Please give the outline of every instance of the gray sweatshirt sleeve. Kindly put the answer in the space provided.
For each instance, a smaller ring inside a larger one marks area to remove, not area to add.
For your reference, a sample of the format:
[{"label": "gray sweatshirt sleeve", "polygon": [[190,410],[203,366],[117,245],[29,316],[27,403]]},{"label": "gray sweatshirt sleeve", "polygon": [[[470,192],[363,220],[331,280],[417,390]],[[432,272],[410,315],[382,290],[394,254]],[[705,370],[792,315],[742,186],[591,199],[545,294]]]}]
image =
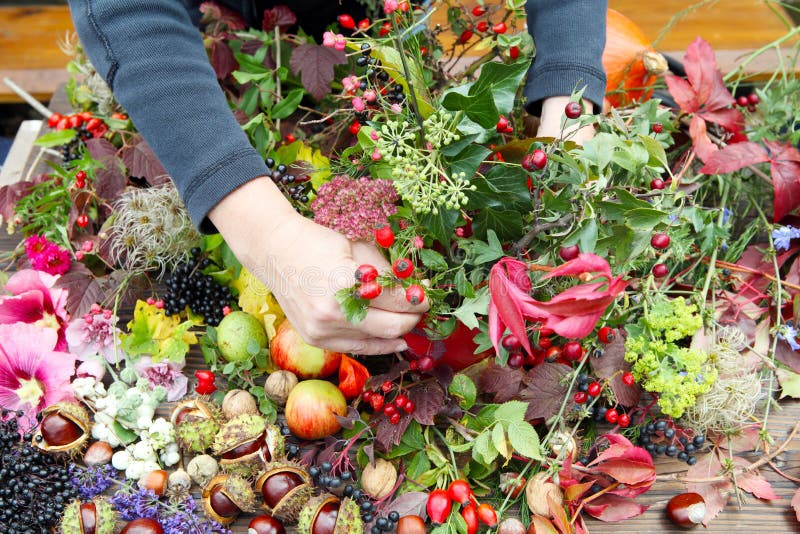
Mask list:
[{"label": "gray sweatshirt sleeve", "polygon": [[540,114],[542,100],[552,96],[569,95],[575,90],[585,87],[584,97],[594,103],[596,113],[601,110],[605,93],[606,77],[601,60],[605,44],[607,0],[528,0],[526,4],[528,30],[534,40],[536,53],[532,67],[529,72],[524,94],[528,111],[536,115]]},{"label": "gray sweatshirt sleeve", "polygon": [[99,73],[108,83],[117,98],[173,179],[195,224],[204,232],[213,232],[214,228],[206,216],[211,209],[228,194],[249,180],[268,173],[265,164],[236,121],[221,90],[204,48],[200,33],[192,23],[188,9],[181,0],[69,0],[73,21],[86,53]]}]

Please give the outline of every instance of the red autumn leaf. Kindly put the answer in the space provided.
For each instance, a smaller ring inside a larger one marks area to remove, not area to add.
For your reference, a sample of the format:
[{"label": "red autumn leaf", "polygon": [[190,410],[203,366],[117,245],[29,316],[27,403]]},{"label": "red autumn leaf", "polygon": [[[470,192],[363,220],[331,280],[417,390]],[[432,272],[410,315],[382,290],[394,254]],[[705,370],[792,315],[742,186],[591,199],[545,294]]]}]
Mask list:
[{"label": "red autumn leaf", "polygon": [[594,480],[582,483],[578,483],[574,481],[568,485],[564,485],[565,481],[560,478],[562,488],[564,491],[564,495],[567,501],[573,501],[578,499],[591,489],[591,487],[595,484]]},{"label": "red autumn leaf", "polygon": [[224,80],[234,71],[238,69],[239,65],[235,58],[232,50],[228,44],[221,39],[213,38],[210,43],[210,47],[211,63],[216,75],[219,80]]},{"label": "red autumn leaf", "polygon": [[642,484],[651,484],[655,479],[655,469],[651,460],[648,462],[641,462],[628,458],[623,459],[611,460],[602,463],[594,467],[593,470],[610,476],[619,482],[628,486],[638,486]]},{"label": "red autumn leaf", "polygon": [[[701,495],[705,501],[706,505],[706,514],[702,524],[707,526],[708,522],[715,518],[724,508],[728,500],[728,497],[732,490],[732,484],[727,480],[718,482],[702,483],[691,483],[687,485],[687,491],[697,493]],[[692,479],[703,479],[715,477],[721,473],[723,469],[720,461],[716,453],[710,453],[701,459],[687,470],[686,477]]]},{"label": "red autumn leaf", "polygon": [[648,507],[637,503],[631,500],[615,495],[611,495],[605,494],[584,505],[584,510],[590,515],[595,518],[605,522],[616,522],[638,516],[645,512]]},{"label": "red autumn leaf", "polygon": [[[736,476],[735,482],[738,487],[743,490],[753,494],[756,498],[767,500],[778,500],[780,498],[774,491],[770,483],[762,474],[757,471],[748,470]],[[748,469],[752,463],[741,457],[734,457],[734,465],[738,468]]]},{"label": "red autumn leaf", "polygon": [[275,27],[279,28],[281,32],[285,32],[290,28],[297,23],[297,18],[293,11],[288,7],[284,5],[278,5],[271,9],[265,10],[262,26],[262,30],[269,32],[273,31]]},{"label": "red autumn leaf", "polygon": [[493,400],[497,403],[502,403],[511,400],[517,396],[521,389],[525,372],[521,369],[514,369],[499,366],[492,361],[488,365],[484,371],[480,373],[479,386],[481,391],[495,395]]},{"label": "red autumn leaf", "polygon": [[537,534],[560,534],[560,531],[556,529],[552,522],[546,517],[535,514],[531,516],[530,526],[533,527],[532,532],[535,532]]},{"label": "red autumn leaf", "polygon": [[730,173],[750,165],[766,162],[770,160],[769,155],[765,148],[760,144],[753,142],[744,142],[726,146],[704,159],[705,164],[699,171],[706,174],[721,174]]},{"label": "red autumn leaf", "polygon": [[305,44],[297,47],[293,50],[290,60],[290,66],[295,76],[300,75],[302,84],[316,100],[320,100],[331,92],[331,83],[334,78],[334,65],[347,63],[345,52],[319,45],[311,44]]},{"label": "red autumn leaf", "polygon": [[0,187],[0,216],[4,220],[13,220],[15,214],[14,209],[17,202],[22,198],[28,195],[34,184],[31,182],[21,181]]},{"label": "red autumn leaf", "polygon": [[523,347],[530,355],[531,351],[527,338],[525,320],[537,322],[566,338],[582,338],[590,333],[608,306],[627,285],[620,277],[612,278],[609,264],[606,260],[593,254],[582,253],[551,272],[545,278],[560,276],[574,276],[595,273],[597,278],[606,278],[602,281],[580,284],[567,289],[546,302],[541,302],[532,298],[529,293],[531,288],[525,263],[507,256],[492,267],[490,274],[489,336],[498,354],[500,341],[507,327],[522,343]]},{"label": "red autumn leaf", "polygon": [[652,458],[645,449],[635,446],[626,438],[617,434],[608,434],[602,437],[609,442],[608,448],[598,455],[596,459],[587,466],[595,473],[601,473],[612,477],[625,485],[610,493],[623,497],[634,497],[649,490],[656,478],[656,474]]},{"label": "red autumn leaf", "polygon": [[610,344],[606,345],[601,358],[592,358],[590,362],[592,369],[597,377],[601,379],[610,379],[609,384],[617,402],[625,406],[636,406],[641,398],[642,390],[638,383],[631,386],[624,383],[621,372],[627,372],[631,370],[631,364],[624,359],[626,334],[624,329],[620,329]]},{"label": "red autumn leaf", "polygon": [[672,75],[665,75],[664,78],[669,92],[682,111],[686,113],[693,113],[699,109],[699,105],[697,101],[697,97],[690,83],[686,80],[678,76]]},{"label": "red autumn leaf", "polygon": [[349,401],[362,393],[365,384],[370,377],[370,373],[364,365],[350,357],[342,355],[339,371],[339,389]]},{"label": "red autumn leaf", "polygon": [[689,133],[692,140],[695,152],[701,161],[705,161],[716,152],[720,149],[712,142],[708,136],[706,122],[698,115],[694,115],[690,122]]},{"label": "red autumn leaf", "polygon": [[151,147],[140,137],[138,142],[133,141],[121,150],[121,157],[131,176],[144,178],[152,185],[158,184],[158,179],[168,175],[168,174],[154,153]]},{"label": "red autumn leaf", "polygon": [[797,520],[800,522],[800,489],[799,487],[793,496],[791,501],[791,505],[795,512]]},{"label": "red autumn leaf", "polygon": [[212,1],[204,2],[198,7],[203,16],[201,22],[206,25],[219,22],[231,30],[242,30],[246,28],[246,24],[242,16],[236,11],[227,7],[220,5]]},{"label": "red autumn leaf", "polygon": [[568,390],[567,386],[563,382],[564,378],[570,373],[571,368],[563,364],[546,362],[533,368],[524,378],[525,389],[520,392],[518,396],[520,400],[528,402],[528,408],[526,414],[526,420],[542,419],[547,420],[557,413]]},{"label": "red autumn leaf", "polygon": [[415,406],[412,416],[416,421],[422,425],[434,425],[434,416],[440,412],[444,406],[445,395],[441,386],[435,382],[422,382],[408,390],[408,398],[414,402]]},{"label": "red autumn leaf", "polygon": [[774,190],[774,210],[773,219],[777,222],[800,205],[800,151],[787,143],[781,143],[774,141],[765,141],[765,145],[770,152],[771,172]]},{"label": "red autumn leaf", "polygon": [[753,424],[740,429],[733,435],[728,434],[716,436],[713,442],[718,446],[725,449],[730,450],[734,453],[742,453],[755,451],[761,440],[761,424]]},{"label": "red autumn leaf", "polygon": [[555,525],[562,534],[573,534],[574,531],[564,508],[560,502],[556,502],[549,491],[546,497],[551,516]]}]

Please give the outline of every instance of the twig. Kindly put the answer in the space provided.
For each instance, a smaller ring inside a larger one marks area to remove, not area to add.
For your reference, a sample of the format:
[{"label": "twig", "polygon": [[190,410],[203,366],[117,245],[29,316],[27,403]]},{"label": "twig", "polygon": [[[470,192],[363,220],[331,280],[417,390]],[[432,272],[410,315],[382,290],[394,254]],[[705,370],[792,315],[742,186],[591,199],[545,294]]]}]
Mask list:
[{"label": "twig", "polygon": [[556,220],[551,222],[535,224],[520,240],[512,246],[512,250],[517,254],[526,248],[537,234],[544,231],[563,226],[572,220],[572,214],[567,214]]},{"label": "twig", "polygon": [[770,460],[767,463],[776,473],[786,479],[796,483],[800,485],[800,479],[787,474],[781,470]]},{"label": "twig", "polygon": [[42,104],[31,95],[7,77],[3,77],[3,81],[7,86],[45,118],[48,118],[54,113]]}]

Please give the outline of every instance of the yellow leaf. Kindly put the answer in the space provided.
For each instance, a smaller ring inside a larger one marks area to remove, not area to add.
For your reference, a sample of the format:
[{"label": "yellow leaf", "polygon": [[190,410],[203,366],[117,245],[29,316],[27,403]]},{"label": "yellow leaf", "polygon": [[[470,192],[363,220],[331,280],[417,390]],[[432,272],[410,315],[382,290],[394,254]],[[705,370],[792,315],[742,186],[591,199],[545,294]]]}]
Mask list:
[{"label": "yellow leaf", "polygon": [[240,276],[230,284],[239,291],[239,307],[244,311],[262,320],[269,340],[275,335],[277,328],[285,317],[284,313],[268,288],[256,277],[245,268],[242,268]]},{"label": "yellow leaf", "polygon": [[[276,150],[276,156],[281,161],[294,161],[296,166],[301,166],[310,177],[313,185],[315,189],[328,180],[331,174],[330,169],[330,161],[319,149],[314,149],[299,140],[293,143],[283,146]],[[308,196],[313,199],[313,194]]]}]

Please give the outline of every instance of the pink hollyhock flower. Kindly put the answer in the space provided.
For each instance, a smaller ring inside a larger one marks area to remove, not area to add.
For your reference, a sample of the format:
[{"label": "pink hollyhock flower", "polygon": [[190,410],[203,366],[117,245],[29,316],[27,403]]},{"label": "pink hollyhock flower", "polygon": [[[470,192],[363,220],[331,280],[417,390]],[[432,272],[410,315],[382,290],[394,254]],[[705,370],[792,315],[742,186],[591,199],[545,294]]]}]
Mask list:
[{"label": "pink hollyhock flower", "polygon": [[165,361],[154,363],[151,357],[147,356],[143,356],[135,363],[134,367],[138,375],[147,378],[152,387],[161,386],[167,390],[167,401],[172,402],[181,399],[187,392],[188,378],[181,372],[185,364],[183,363],[179,364],[171,361]]},{"label": "pink hollyhock flower", "polygon": [[55,243],[48,241],[44,236],[34,235],[26,239],[25,244],[26,254],[30,262],[33,269],[45,272],[52,275],[60,275],[65,273],[69,270],[71,263],[71,257],[69,251],[60,247]]},{"label": "pink hollyhock flower", "polygon": [[74,353],[79,360],[86,360],[99,353],[110,363],[115,364],[124,359],[126,354],[118,347],[115,349],[114,341],[121,332],[116,327],[116,320],[110,310],[103,310],[98,306],[93,306],[92,310],[81,318],[72,320],[65,332],[67,341],[70,351]]},{"label": "pink hollyhock flower", "polygon": [[37,326],[51,329],[57,333],[57,341],[55,349],[59,351],[67,351],[65,332],[69,318],[65,308],[67,296],[67,291],[63,289],[53,288],[57,278],[44,272],[27,269],[16,273],[7,281],[5,289],[12,294],[8,296],[0,296],[0,324],[27,323]]},{"label": "pink hollyhock flower", "polygon": [[21,418],[22,431],[27,431],[33,419],[42,409],[53,404],[74,399],[69,383],[75,368],[76,359],[73,354],[57,350],[58,334],[54,330],[24,323],[0,325],[0,405],[9,410],[22,410],[29,419]]},{"label": "pink hollyhock flower", "polygon": [[81,364],[79,364],[75,372],[76,377],[80,378],[89,377],[93,377],[96,381],[101,381],[105,375],[106,371],[105,365],[98,358],[94,358],[83,361]]},{"label": "pink hollyhock flower", "polygon": [[373,240],[375,227],[387,224],[388,218],[398,210],[395,204],[398,198],[397,192],[390,180],[373,179],[365,176],[358,179],[352,179],[345,175],[340,175],[319,187],[317,196],[310,206],[314,216],[314,221],[342,233],[351,240]]},{"label": "pink hollyhock flower", "polygon": [[[490,300],[488,321],[489,325],[489,336],[498,354],[500,341],[507,327],[521,341],[524,348],[530,355],[531,349],[526,330],[525,320],[539,323],[539,328],[545,327],[566,338],[583,338],[591,332],[607,307],[628,284],[620,277],[613,277],[608,261],[594,254],[582,253],[576,258],[567,262],[548,273],[544,278],[563,276],[579,276],[583,279],[590,277],[588,282],[567,289],[546,302],[538,301],[529,296],[532,288],[526,263],[509,257],[503,258],[492,267],[489,280]],[[593,277],[588,273],[597,273]]]}]

